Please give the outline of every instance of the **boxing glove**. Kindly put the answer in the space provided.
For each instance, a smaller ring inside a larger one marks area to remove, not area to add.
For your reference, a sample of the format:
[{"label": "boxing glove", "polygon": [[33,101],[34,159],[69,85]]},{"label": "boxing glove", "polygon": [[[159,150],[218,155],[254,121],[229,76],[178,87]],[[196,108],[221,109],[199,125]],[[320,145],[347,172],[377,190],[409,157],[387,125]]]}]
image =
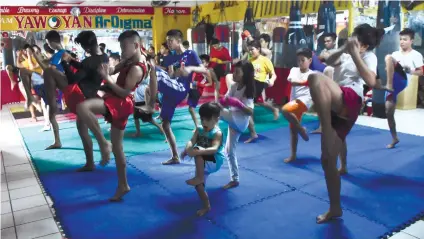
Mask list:
[{"label": "boxing glove", "polygon": [[241,35],[242,39],[243,40],[244,40],[252,35],[250,33],[248,30],[244,30],[246,31],[243,31]]},{"label": "boxing glove", "polygon": [[241,109],[245,108],[245,106],[239,99],[232,97],[227,97],[227,104],[230,106],[235,107]]}]

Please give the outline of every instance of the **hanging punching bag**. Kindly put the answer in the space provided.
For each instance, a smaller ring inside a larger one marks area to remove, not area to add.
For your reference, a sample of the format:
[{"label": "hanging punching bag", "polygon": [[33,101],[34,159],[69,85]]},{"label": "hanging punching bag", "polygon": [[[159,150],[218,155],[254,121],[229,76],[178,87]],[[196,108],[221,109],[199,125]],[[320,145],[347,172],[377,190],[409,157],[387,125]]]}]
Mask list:
[{"label": "hanging punching bag", "polygon": [[[386,75],[385,64],[385,56],[399,50],[399,33],[401,29],[401,22],[400,18],[401,8],[400,1],[378,1],[377,28],[384,28],[386,32],[381,42],[379,47],[376,48],[376,55],[379,60],[377,69],[381,80],[384,85],[387,79]],[[385,91],[373,89],[373,116],[381,118],[386,118],[385,109]]]},{"label": "hanging punching bag", "polygon": [[308,46],[306,41],[306,37],[301,23],[301,12],[299,7],[299,3],[297,0],[296,3],[291,5],[290,12],[290,22],[288,30],[286,34],[286,37],[284,45],[284,51],[283,55],[284,55],[283,67],[288,68],[297,67],[297,62],[296,55],[296,51],[301,48],[307,48]]},{"label": "hanging punching bag", "polygon": [[198,26],[193,29],[191,34],[192,40],[192,47],[193,51],[197,52],[198,55],[207,54],[207,50],[206,37],[205,28],[201,26]]},{"label": "hanging punching bag", "polygon": [[229,50],[232,58],[234,59],[238,58],[240,54],[239,55],[238,45],[239,47],[240,32],[238,32],[234,27],[233,30],[231,32],[230,43],[231,41]]},{"label": "hanging punching bag", "polygon": [[215,28],[215,36],[220,42],[220,44],[229,50],[230,50],[230,30],[228,26],[229,25],[217,25]]},{"label": "hanging punching bag", "polygon": [[320,7],[318,11],[318,28],[317,41],[318,43],[316,51],[317,55],[319,55],[324,48],[324,34],[327,33],[336,33],[336,10],[333,1],[323,1],[325,2],[320,5]]},{"label": "hanging punching bag", "polygon": [[258,36],[258,32],[256,28],[256,24],[254,18],[254,14],[253,9],[250,4],[251,4],[249,0],[248,5],[248,6],[245,13],[244,20],[243,30],[247,30],[253,37]]},{"label": "hanging punching bag", "polygon": [[282,27],[278,27],[273,30],[273,34],[272,38],[273,42],[273,64],[275,68],[282,68],[284,59],[283,58],[283,46],[286,33],[286,29]]}]

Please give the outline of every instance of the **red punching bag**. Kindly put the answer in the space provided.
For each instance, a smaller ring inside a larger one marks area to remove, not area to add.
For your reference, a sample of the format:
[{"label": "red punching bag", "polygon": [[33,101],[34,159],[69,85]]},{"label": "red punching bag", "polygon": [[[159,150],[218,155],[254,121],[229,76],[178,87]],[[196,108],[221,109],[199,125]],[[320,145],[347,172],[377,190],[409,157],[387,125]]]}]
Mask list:
[{"label": "red punching bag", "polygon": [[221,45],[228,49],[230,51],[230,30],[228,26],[226,25],[217,25],[215,28],[215,37],[220,41]]},{"label": "red punching bag", "polygon": [[192,29],[191,38],[192,36],[192,48],[198,55],[207,54],[206,36],[205,29],[203,26],[199,26]]}]

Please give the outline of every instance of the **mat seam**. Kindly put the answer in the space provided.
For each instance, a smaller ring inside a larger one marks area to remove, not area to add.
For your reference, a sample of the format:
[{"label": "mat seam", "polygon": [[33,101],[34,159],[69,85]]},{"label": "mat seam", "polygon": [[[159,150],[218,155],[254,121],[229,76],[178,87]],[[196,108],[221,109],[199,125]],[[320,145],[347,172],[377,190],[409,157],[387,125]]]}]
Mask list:
[{"label": "mat seam", "polygon": [[[404,222],[399,224],[399,225],[394,227],[388,232],[387,232],[377,238],[385,239],[390,237],[398,233],[415,223],[420,220],[424,217],[424,210],[423,210],[410,219]],[[391,175],[381,172],[380,172],[366,168],[362,166],[359,166],[360,169],[374,173],[382,175]]]},{"label": "mat seam", "polygon": [[[132,167],[137,171],[146,177],[150,179],[151,179],[152,183],[155,184],[164,190],[172,195],[176,195],[173,192],[166,187],[159,183],[159,180],[157,180],[148,175],[144,172],[131,163],[127,160],[126,160],[128,165]],[[219,228],[220,228],[236,239],[239,238],[237,234],[236,234],[226,227],[222,225],[221,225],[211,218],[209,218],[209,221],[214,225]],[[188,172],[184,174],[188,174],[191,172]],[[208,217],[204,217],[207,218],[208,220]]]},{"label": "mat seam", "polygon": [[[287,186],[293,190],[293,191],[297,191],[315,198],[324,202],[329,203],[329,200],[327,200],[302,190],[295,187],[289,184],[281,182],[277,180],[267,176],[252,169],[248,169],[244,167],[240,167],[243,168],[256,174],[269,179],[277,182]],[[383,226],[387,228],[388,229],[390,229],[390,227],[389,227],[385,224],[375,220],[367,217],[348,208],[344,207],[342,207],[343,210],[348,211],[358,216],[375,223]]]}]

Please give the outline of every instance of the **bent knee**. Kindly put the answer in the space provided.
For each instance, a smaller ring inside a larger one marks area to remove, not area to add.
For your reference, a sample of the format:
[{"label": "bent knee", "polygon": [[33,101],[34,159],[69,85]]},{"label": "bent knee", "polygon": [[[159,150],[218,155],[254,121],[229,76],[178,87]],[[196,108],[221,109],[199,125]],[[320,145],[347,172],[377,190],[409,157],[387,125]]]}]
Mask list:
[{"label": "bent knee", "polygon": [[397,63],[396,59],[395,59],[390,55],[386,55],[385,58],[386,66],[387,64],[391,64],[395,65]]},{"label": "bent knee", "polygon": [[292,113],[292,110],[291,103],[289,102],[283,106],[281,110],[283,111],[281,112],[286,114],[288,113]]},{"label": "bent knee", "polygon": [[6,68],[7,71],[13,71],[13,66],[9,65],[7,65]]},{"label": "bent knee", "polygon": [[83,114],[89,110],[89,108],[86,103],[87,102],[82,102],[76,105],[76,111],[77,115],[79,115]]},{"label": "bent knee", "polygon": [[319,82],[320,74],[321,73],[316,72],[314,72],[310,74],[309,75],[307,79],[309,87],[310,86]]}]

